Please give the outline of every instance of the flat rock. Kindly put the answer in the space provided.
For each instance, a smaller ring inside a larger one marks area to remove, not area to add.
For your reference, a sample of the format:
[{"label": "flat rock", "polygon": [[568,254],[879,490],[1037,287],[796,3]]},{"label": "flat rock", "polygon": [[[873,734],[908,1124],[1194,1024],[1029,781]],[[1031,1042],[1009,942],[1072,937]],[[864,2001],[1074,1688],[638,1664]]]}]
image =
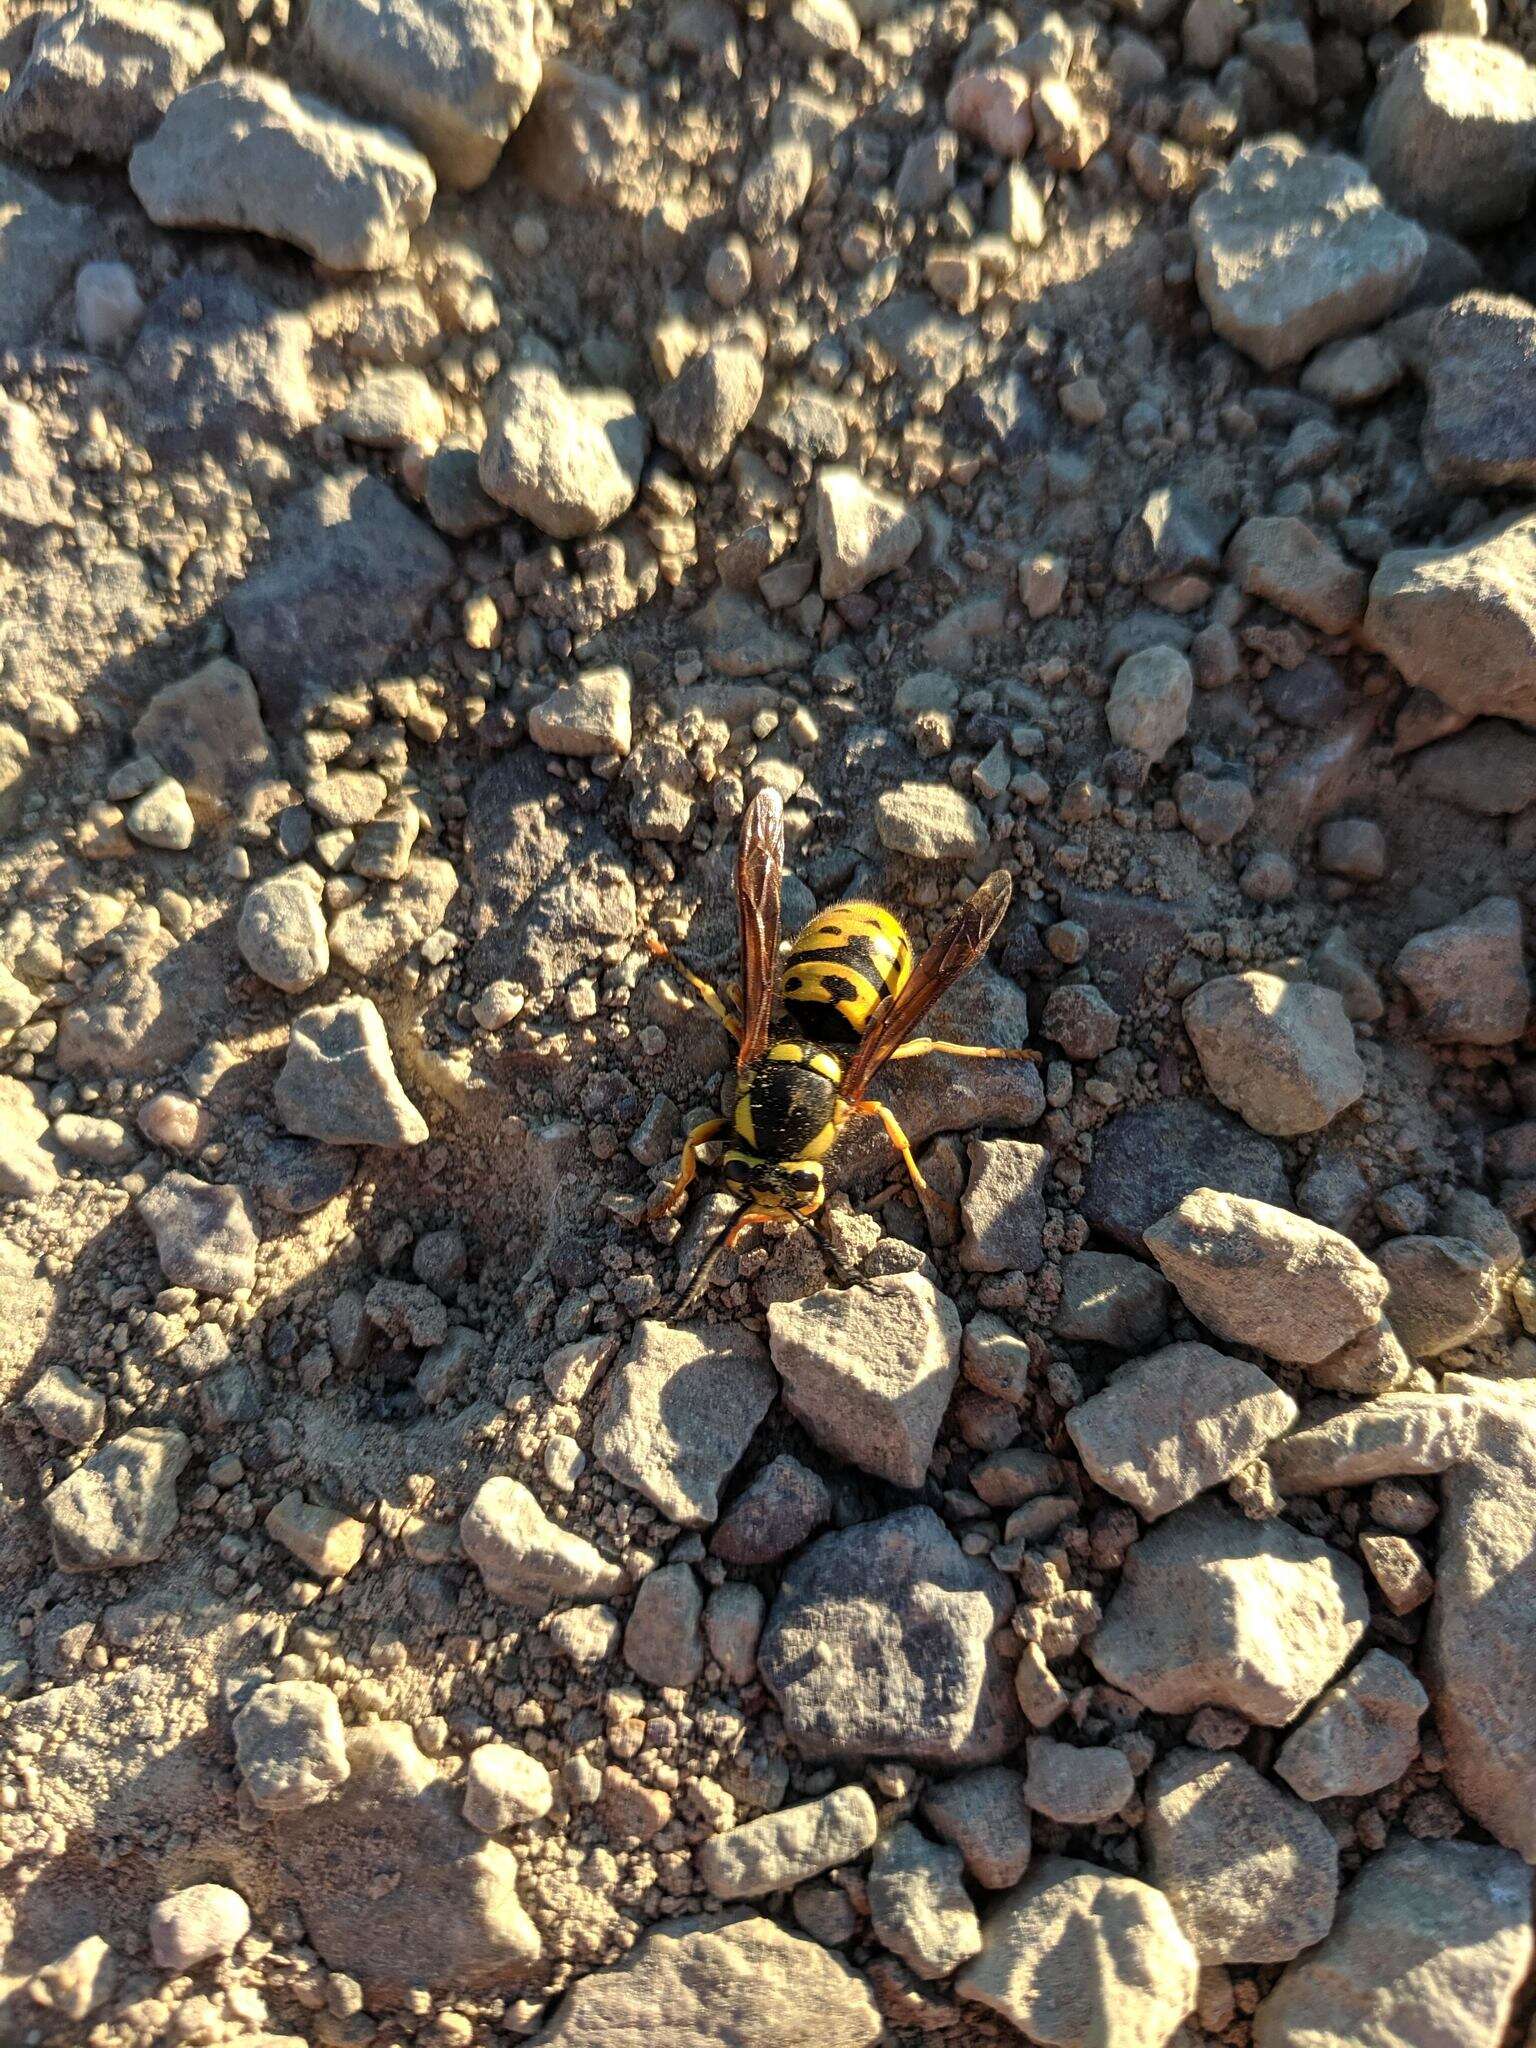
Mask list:
[{"label": "flat rock", "polygon": [[416,854],[399,883],[378,885],[360,902],[336,915],[329,929],[329,943],[336,960],[359,979],[367,980],[398,964],[412,948],[440,929],[460,883],[453,862],[437,856]]},{"label": "flat rock", "polygon": [[1366,606],[1367,576],[1346,560],[1332,539],[1298,517],[1263,515],[1247,519],[1234,537],[1226,557],[1227,573],[1250,595],[1259,597],[1326,634],[1346,634],[1358,623]]},{"label": "flat rock", "polygon": [[541,76],[532,9],[521,0],[394,0],[386,7],[365,0],[314,0],[307,17],[307,37],[322,65],[375,113],[406,131],[427,156],[440,182],[456,189],[476,188],[490,176],[508,139],[531,107]]},{"label": "flat rock", "polygon": [[1003,1577],[985,1561],[968,1557],[930,1508],[917,1507],[821,1537],[785,1570],[759,1648],[759,1669],[779,1708],[789,1738],[805,1756],[858,1760],[871,1756],[897,1756],[946,1768],[997,1761],[1019,1738],[1020,1716],[1007,1669],[998,1656],[992,1637],[1011,1609],[1012,1595]]},{"label": "flat rock", "polygon": [[956,1848],[932,1843],[911,1822],[902,1821],[888,1831],[876,1846],[868,1877],[870,1917],[874,1936],[922,1979],[943,1978],[980,1951],[982,1940],[977,1914],[963,1883],[963,1858]]},{"label": "flat rock", "polygon": [[1380,73],[1362,130],[1363,153],[1374,177],[1392,202],[1423,222],[1458,235],[1478,234],[1515,222],[1526,209],[1536,178],[1536,75],[1515,49],[1469,35],[1433,33],[1415,36]]},{"label": "flat rock", "polygon": [[881,791],[875,802],[875,825],[881,844],[891,851],[919,860],[942,861],[972,860],[981,856],[990,846],[990,832],[980,810],[959,792],[941,783],[907,782]]},{"label": "flat rock", "polygon": [[1306,147],[1293,136],[1279,135],[1244,144],[1190,208],[1198,290],[1217,332],[1269,371],[1299,362],[1323,343],[1373,325],[1394,310],[1408,294],[1428,251],[1424,230],[1393,212],[1362,165],[1347,157]]},{"label": "flat rock", "polygon": [[1421,444],[1426,467],[1433,481],[1448,490],[1530,486],[1536,482],[1536,308],[1521,298],[1476,290],[1453,299],[1434,319],[1426,351],[1425,377],[1428,399]]},{"label": "flat rock", "polygon": [[1499,2048],[1531,1958],[1530,1872],[1505,1850],[1466,1843],[1397,1839],[1368,1863],[1342,1897],[1333,1931],[1313,1953],[1292,1963],[1253,2017],[1254,2048],[1333,2048],[1368,2043],[1374,2048]]},{"label": "flat rock", "polygon": [[1181,1099],[1122,1111],[1096,1135],[1083,1198],[1083,1213],[1093,1228],[1136,1251],[1144,1250],[1144,1232],[1188,1195],[1207,1187],[1286,1209],[1290,1204],[1290,1191],[1278,1146],[1226,1115],[1198,1102]]},{"label": "flat rock", "polygon": [[1283,1495],[1314,1495],[1338,1488],[1372,1483],[1379,1478],[1440,1475],[1470,1453],[1481,1427],[1482,1415],[1473,1403],[1452,1395],[1401,1392],[1351,1405],[1335,1415],[1294,1433],[1272,1447],[1268,1457],[1278,1487]]},{"label": "flat rock", "polygon": [[731,1917],[661,1921],[651,1927],[627,1955],[579,1980],[564,1997],[542,2037],[542,2048],[653,2048],[661,2040],[712,2048],[871,2048],[883,2036],[883,2022],[863,1978],[831,1950],[760,1915],[745,1913]]},{"label": "flat rock", "polygon": [[233,1719],[236,1761],[247,1796],[263,1813],[282,1813],[314,1805],[328,1799],[350,1774],[345,1731],[334,1691],[310,1679],[287,1679],[259,1685]]},{"label": "flat rock", "polygon": [[7,280],[3,306],[0,310],[0,347],[19,348],[31,344],[48,314],[96,243],[98,229],[91,209],[59,203],[28,179],[0,163],[0,269]]},{"label": "flat rock", "polygon": [[972,1139],[967,1146],[969,1174],[961,1205],[962,1234],[959,1259],[968,1272],[989,1273],[1008,1271],[1036,1272],[1044,1262],[1045,1189],[1050,1175],[1050,1155],[1043,1146],[1016,1139]]},{"label": "flat rock", "polygon": [[983,1887],[995,1890],[1012,1888],[1023,1875],[1031,1854],[1032,1822],[1023,1773],[1001,1764],[943,1779],[930,1785],[923,1797],[921,1812],[935,1832],[960,1850],[968,1873]]},{"label": "flat rock", "polygon": [[1032,1811],[1066,1826],[1092,1825],[1111,1818],[1125,1809],[1135,1797],[1135,1778],[1125,1754],[1111,1745],[1078,1747],[1037,1735],[1027,1740],[1028,1770],[1026,1796]]},{"label": "flat rock", "polygon": [[786,1406],[826,1450],[894,1484],[917,1489],[924,1483],[940,1427],[959,1373],[961,1323],[953,1304],[920,1274],[903,1272],[854,1287],[827,1289],[797,1301],[771,1303],[768,1312],[769,1343],[774,1365],[784,1383]]},{"label": "flat rock", "polygon": [[1322,1690],[1360,1640],[1370,1616],[1360,1569],[1349,1559],[1280,1520],[1257,1524],[1205,1500],[1174,1513],[1135,1544],[1088,1654],[1105,1678],[1159,1713],[1186,1713],[1206,1704],[1226,1706],[1265,1726],[1284,1726]]},{"label": "flat rock", "polygon": [[192,1452],[188,1439],[178,1429],[134,1428],[105,1445],[45,1495],[43,1505],[52,1538],[54,1561],[65,1572],[114,1571],[153,1562],[162,1556],[179,1518],[176,1483]]},{"label": "flat rock", "polygon": [[47,167],[62,167],[83,156],[117,164],[126,160],[133,146],[151,132],[177,95],[223,55],[223,38],[210,12],[170,0],[84,0],[42,25],[0,106],[0,147]]},{"label": "flat rock", "polygon": [[554,539],[576,538],[602,531],[628,509],[636,496],[649,442],[649,428],[627,394],[616,390],[567,388],[553,371],[540,364],[513,364],[499,376],[487,400],[487,434],[480,453],[480,480],[487,493]]},{"label": "flat rock", "polygon": [[613,1477],[644,1495],[671,1521],[686,1527],[706,1527],[717,1519],[720,1492],[775,1398],[777,1383],[762,1342],[748,1331],[717,1325],[684,1328],[649,1320],[639,1323],[629,1352],[611,1371],[591,1444],[596,1461]]},{"label": "flat rock", "polygon": [[393,1146],[423,1144],[429,1128],[398,1082],[382,1017],[370,998],[348,997],[334,1004],[314,1006],[293,1019],[286,1059],[274,1089],[277,1112],[286,1130],[331,1144]]},{"label": "flat rock", "polygon": [[1124,1255],[1089,1250],[1072,1254],[1062,1261],[1062,1292],[1053,1327],[1056,1335],[1069,1341],[1099,1343],[1124,1351],[1139,1351],[1157,1343],[1167,1328],[1168,1287],[1157,1269]]},{"label": "flat rock", "polygon": [[1195,2003],[1199,1964],[1166,1899],[1151,1886],[1074,1859],[1050,1855],[1039,1862],[1032,1874],[985,1917],[982,1953],[961,1972],[954,1987],[960,1999],[979,2002],[1009,2020],[1027,2039],[1056,2048],[1163,2048]]},{"label": "flat rock", "polygon": [[1536,514],[1517,512],[1445,547],[1395,550],[1385,555],[1373,579],[1361,634],[1366,644],[1389,658],[1408,682],[1430,692],[1453,710],[1468,716],[1503,716],[1536,725]]},{"label": "flat rock", "polygon": [[427,159],[395,132],[354,119],[306,94],[296,94],[278,80],[254,73],[231,73],[193,85],[176,99],[155,134],[132,150],[128,181],[149,217],[159,226],[253,231],[298,246],[331,270],[350,271],[387,269],[407,256],[411,233],[425,221],[435,194],[435,179]]},{"label": "flat rock", "polygon": [[201,1181],[188,1173],[174,1171],[166,1174],[138,1200],[138,1212],[153,1236],[162,1272],[169,1285],[190,1287],[222,1298],[248,1292],[255,1285],[257,1239],[243,1192],[238,1188]]},{"label": "flat rock", "polygon": [[1288,981],[1260,970],[1210,980],[1184,1002],[1183,1019],[1211,1091],[1251,1127],[1267,1135],[1289,1137],[1321,1129],[1364,1094],[1365,1072],[1341,998],[1333,989],[1302,981]]},{"label": "flat rock", "polygon": [[549,752],[581,758],[629,754],[632,736],[631,715],[632,685],[628,670],[616,665],[590,668],[560,686],[529,712],[529,734],[535,743]]},{"label": "flat rock", "polygon": [[1303,1802],[1270,1782],[1239,1756],[1181,1747],[1160,1759],[1147,1778],[1144,1836],[1148,1877],[1166,1895],[1203,1965],[1287,1961],[1323,1938],[1333,1924],[1338,1892],[1338,1849],[1330,1832]]},{"label": "flat rock", "polygon": [[1343,1234],[1271,1205],[1201,1187],[1146,1231],[1146,1244],[1189,1309],[1219,1337],[1260,1350],[1270,1357],[1305,1364],[1319,1363],[1380,1318],[1389,1292],[1381,1271]]},{"label": "flat rock", "polygon": [[1412,786],[1417,792],[1476,816],[1503,817],[1518,815],[1536,801],[1536,732],[1501,719],[1479,719],[1464,731],[1415,752],[1411,766]]},{"label": "flat rock", "polygon": [[1487,897],[1456,919],[1408,941],[1393,965],[1415,1001],[1426,1036],[1433,1042],[1499,1046],[1510,1043],[1522,1035],[1531,1003],[1531,989],[1524,961],[1522,912],[1516,897]]},{"label": "flat rock", "polygon": [[1119,1368],[1103,1390],[1070,1412],[1066,1426],[1093,1481],[1131,1504],[1148,1520],[1165,1515],[1252,1462],[1296,1421],[1296,1403],[1256,1367],[1199,1343],[1177,1343]]},{"label": "flat rock", "polygon": [[626,1582],[622,1570],[607,1561],[587,1539],[550,1521],[530,1490],[516,1479],[495,1476],[482,1484],[459,1526],[464,1551],[479,1570],[489,1592],[514,1604],[545,1609],[556,1599],[604,1600],[620,1591]]},{"label": "flat rock", "polygon": [[1369,1795],[1401,1777],[1419,1754],[1419,1722],[1429,1706],[1428,1695],[1405,1663],[1382,1649],[1371,1649],[1340,1682],[1324,1691],[1305,1720],[1287,1737],[1275,1760],[1275,1771],[1307,1801]]},{"label": "flat rock", "polygon": [[879,1824],[872,1799],[861,1786],[844,1786],[806,1803],[765,1814],[713,1837],[701,1845],[695,1858],[699,1872],[712,1895],[730,1902],[757,1897],[793,1886],[864,1855],[875,1844]]},{"label": "flat rock", "polygon": [[828,466],[819,470],[814,487],[812,512],[820,569],[820,594],[828,602],[862,591],[868,584],[900,567],[914,554],[924,531],[918,514],[899,497],[867,483],[856,469]]},{"label": "flat rock", "polygon": [[1447,1236],[1407,1235],[1386,1241],[1378,1250],[1377,1261],[1391,1288],[1386,1312],[1396,1334],[1411,1358],[1432,1358],[1471,1342],[1496,1322],[1502,1310],[1503,1290],[1499,1268],[1490,1254],[1466,1238]]}]

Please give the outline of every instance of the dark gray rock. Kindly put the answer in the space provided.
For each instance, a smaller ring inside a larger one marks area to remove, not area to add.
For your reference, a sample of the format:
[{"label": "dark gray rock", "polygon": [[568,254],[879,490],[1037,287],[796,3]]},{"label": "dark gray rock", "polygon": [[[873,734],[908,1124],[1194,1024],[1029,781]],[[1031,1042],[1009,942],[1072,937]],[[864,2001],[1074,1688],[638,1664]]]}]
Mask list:
[{"label": "dark gray rock", "polygon": [[1138,1251],[1146,1228],[1197,1188],[1208,1187],[1289,1208],[1291,1197],[1278,1147],[1232,1118],[1193,1102],[1173,1101],[1123,1112],[1098,1134],[1083,1201],[1083,1213],[1095,1229]]},{"label": "dark gray rock", "polygon": [[232,456],[239,436],[284,440],[317,422],[320,412],[309,380],[310,327],[303,315],[278,308],[239,279],[189,271],[168,284],[152,301],[124,367],[139,399],[143,426],[152,447],[160,453],[186,453],[207,447]]},{"label": "dark gray rock", "polygon": [[1522,298],[1476,290],[1455,299],[1435,317],[1426,354],[1426,382],[1429,401],[1421,439],[1425,465],[1432,479],[1445,489],[1528,488],[1536,481],[1536,309]]},{"label": "dark gray rock", "polygon": [[731,1564],[754,1565],[774,1562],[798,1547],[831,1519],[832,1506],[830,1492],[820,1476],[787,1454],[776,1458],[755,1477],[718,1522],[709,1545],[712,1553]]}]

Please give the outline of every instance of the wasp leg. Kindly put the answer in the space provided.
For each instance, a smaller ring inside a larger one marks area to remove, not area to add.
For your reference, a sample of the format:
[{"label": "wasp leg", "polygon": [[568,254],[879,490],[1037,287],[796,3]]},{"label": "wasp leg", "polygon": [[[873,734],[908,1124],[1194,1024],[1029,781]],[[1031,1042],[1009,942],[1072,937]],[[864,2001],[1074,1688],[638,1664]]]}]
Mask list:
[{"label": "wasp leg", "polygon": [[658,939],[653,935],[647,934],[644,941],[647,950],[653,958],[664,960],[683,978],[732,1037],[739,1040],[741,1033],[741,1022],[727,1007],[725,1000],[713,986],[689,968]]},{"label": "wasp leg", "polygon": [[931,1192],[919,1168],[908,1139],[901,1125],[891,1110],[883,1103],[872,1100],[862,1100],[849,1105],[850,1114],[875,1117],[880,1120],[892,1145],[902,1160],[913,1189],[921,1194]]},{"label": "wasp leg", "polygon": [[655,1221],[674,1212],[681,1204],[687,1188],[697,1175],[697,1149],[726,1129],[726,1118],[716,1117],[694,1127],[689,1133],[684,1143],[679,1171],[671,1186],[648,1203],[643,1213],[644,1221]]},{"label": "wasp leg", "polygon": [[832,1242],[825,1229],[812,1218],[800,1217],[800,1221],[817,1242],[818,1246],[838,1285],[847,1288],[859,1284],[859,1275],[848,1264]]},{"label": "wasp leg", "polygon": [[888,1055],[890,1060],[908,1059],[936,1052],[953,1056],[1002,1059],[1021,1059],[1037,1063],[1042,1055],[1033,1049],[1021,1048],[1016,1049],[983,1047],[928,1038],[914,1038],[908,1040]]},{"label": "wasp leg", "polygon": [[782,1222],[786,1220],[786,1211],[753,1206],[748,1208],[733,1222],[724,1239],[724,1250],[732,1251],[745,1231],[752,1226]]}]

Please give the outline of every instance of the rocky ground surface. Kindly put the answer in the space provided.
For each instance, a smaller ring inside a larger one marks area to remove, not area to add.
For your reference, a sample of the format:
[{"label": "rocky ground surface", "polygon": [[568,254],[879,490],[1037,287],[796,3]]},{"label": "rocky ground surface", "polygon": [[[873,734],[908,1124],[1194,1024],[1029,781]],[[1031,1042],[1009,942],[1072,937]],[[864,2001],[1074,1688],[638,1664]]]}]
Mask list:
[{"label": "rocky ground surface", "polygon": [[[420,2043],[422,2048],[907,2048],[932,2036],[977,2048],[1501,2048],[1527,2039],[1536,1790],[1536,1056],[1527,936],[1536,868],[1536,16],[1481,0],[633,0],[307,0],[5,0],[0,48],[0,2037],[28,2048]],[[829,1227],[863,1284],[833,1289],[809,1239],[748,1241],[685,1325],[672,1312],[724,1203],[648,1228],[638,1210],[730,1082],[725,1038],[647,958],[648,926],[729,978],[736,825],[758,786],[786,802],[786,925],[853,891],[899,906],[920,939],[993,867],[1016,883],[994,956],[945,1007],[951,1033],[1043,1047],[1043,1065],[923,1062],[886,1077],[945,1209],[916,1210],[876,1132],[842,1151]]]}]

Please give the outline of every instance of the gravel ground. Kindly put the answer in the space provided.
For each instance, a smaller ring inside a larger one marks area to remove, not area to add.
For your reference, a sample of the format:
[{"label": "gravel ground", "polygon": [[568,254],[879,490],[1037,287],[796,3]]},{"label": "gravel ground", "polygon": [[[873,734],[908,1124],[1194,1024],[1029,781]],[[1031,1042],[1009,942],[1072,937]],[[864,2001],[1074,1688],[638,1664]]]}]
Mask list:
[{"label": "gravel ground", "polygon": [[[1527,930],[1536,886],[1536,16],[1507,0],[1100,1],[700,0],[307,0],[0,0],[0,2037],[21,2047],[906,2048],[934,2036],[967,2048],[1519,2048],[1530,2020],[1536,1809],[1536,1043]],[[730,982],[739,821],[759,788],[784,801],[786,933],[847,895],[889,904],[920,946],[990,871],[1013,878],[1008,920],[935,1028],[1041,1061],[916,1060],[879,1077],[940,1199],[918,1207],[877,1125],[835,1151],[826,1224],[849,1287],[806,1236],[754,1232],[676,1309],[728,1207],[711,1157],[683,1213],[644,1221],[692,1126],[732,1101],[730,1045],[645,941]]]}]

